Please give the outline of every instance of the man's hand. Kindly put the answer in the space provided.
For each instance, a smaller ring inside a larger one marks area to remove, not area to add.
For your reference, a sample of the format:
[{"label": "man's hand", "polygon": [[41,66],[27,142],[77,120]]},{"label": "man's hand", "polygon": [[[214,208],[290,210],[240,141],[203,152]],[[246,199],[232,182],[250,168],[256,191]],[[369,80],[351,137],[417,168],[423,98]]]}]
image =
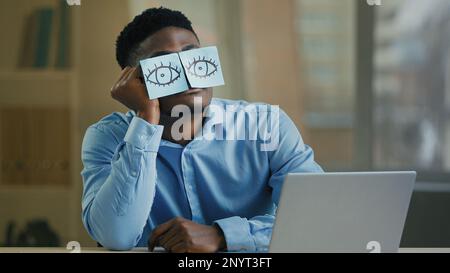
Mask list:
[{"label": "man's hand", "polygon": [[111,90],[111,96],[118,101],[130,109],[134,110],[138,116],[150,123],[155,124],[159,124],[160,116],[159,99],[150,100],[147,93],[144,83],[140,79],[139,67],[126,67],[122,71],[118,81],[114,85]]},{"label": "man's hand", "polygon": [[153,251],[154,247],[158,245],[164,247],[168,252],[183,253],[185,252],[198,253],[216,252],[220,250],[225,250],[226,246],[225,239],[220,228],[215,225],[211,226],[199,224],[180,217],[177,217],[156,227],[149,239],[148,243],[149,251]]}]

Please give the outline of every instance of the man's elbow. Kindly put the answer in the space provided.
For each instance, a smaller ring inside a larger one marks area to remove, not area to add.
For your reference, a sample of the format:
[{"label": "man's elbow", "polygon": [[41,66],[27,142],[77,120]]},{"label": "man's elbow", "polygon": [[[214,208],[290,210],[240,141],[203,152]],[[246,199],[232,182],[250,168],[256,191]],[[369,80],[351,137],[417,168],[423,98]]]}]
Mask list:
[{"label": "man's elbow", "polygon": [[110,250],[121,251],[125,251],[130,250],[136,246],[141,236],[140,232],[136,231],[131,231],[129,226],[124,227],[124,226],[120,224],[100,225],[95,223],[89,224],[90,223],[85,223],[86,228],[91,237],[105,248]]},{"label": "man's elbow", "polygon": [[97,242],[101,244],[105,248],[109,250],[120,251],[125,251],[130,250],[136,246],[141,236],[140,234],[133,232],[134,233],[128,232],[124,232],[120,229],[109,228],[97,236],[94,236],[97,238]]},{"label": "man's elbow", "polygon": [[99,241],[100,244],[105,248],[109,250],[118,251],[127,251],[133,249],[135,246],[135,240],[131,240],[126,238],[121,238],[121,236],[117,236],[119,237],[104,239]]}]

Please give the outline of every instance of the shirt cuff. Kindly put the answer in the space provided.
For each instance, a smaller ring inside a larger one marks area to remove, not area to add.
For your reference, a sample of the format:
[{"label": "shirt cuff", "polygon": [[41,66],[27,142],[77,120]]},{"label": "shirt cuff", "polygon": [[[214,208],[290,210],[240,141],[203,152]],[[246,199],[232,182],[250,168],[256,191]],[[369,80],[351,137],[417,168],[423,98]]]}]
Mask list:
[{"label": "shirt cuff", "polygon": [[226,242],[227,247],[227,251],[256,251],[256,247],[249,227],[248,221],[244,218],[235,216],[229,218],[221,219],[214,222],[216,224],[222,229]]},{"label": "shirt cuff", "polygon": [[124,141],[142,150],[150,152],[158,152],[164,126],[151,124],[144,120],[138,117],[133,117],[125,136]]}]

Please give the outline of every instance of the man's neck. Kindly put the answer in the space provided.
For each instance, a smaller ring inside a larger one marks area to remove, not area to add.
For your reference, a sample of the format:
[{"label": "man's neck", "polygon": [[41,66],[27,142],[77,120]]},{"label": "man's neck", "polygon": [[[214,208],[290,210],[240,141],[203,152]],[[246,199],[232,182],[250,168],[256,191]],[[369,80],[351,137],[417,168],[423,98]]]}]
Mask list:
[{"label": "man's neck", "polygon": [[203,119],[204,119],[202,115],[196,116],[192,116],[190,120],[183,121],[183,123],[189,126],[183,126],[179,128],[174,128],[175,132],[176,133],[181,135],[181,140],[179,136],[176,140],[172,132],[172,128],[176,122],[181,118],[179,117],[172,117],[161,113],[160,121],[160,125],[163,125],[164,127],[162,138],[168,141],[179,144],[184,146],[188,144],[195,136],[201,129],[203,125]]}]

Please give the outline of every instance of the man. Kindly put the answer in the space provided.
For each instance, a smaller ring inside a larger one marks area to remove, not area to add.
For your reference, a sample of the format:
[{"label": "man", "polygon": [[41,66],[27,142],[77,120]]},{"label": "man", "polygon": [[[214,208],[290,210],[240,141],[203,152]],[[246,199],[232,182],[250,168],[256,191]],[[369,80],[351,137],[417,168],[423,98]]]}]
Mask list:
[{"label": "man", "polygon": [[[84,224],[91,237],[108,249],[125,250],[138,246],[148,246],[151,251],[156,246],[161,246],[172,252],[261,251],[267,250],[270,241],[276,206],[285,174],[293,172],[321,172],[322,170],[314,161],[312,150],[304,144],[298,131],[292,122],[282,110],[279,115],[279,139],[277,147],[271,151],[261,149],[261,141],[249,140],[207,140],[195,137],[205,124],[206,116],[192,118],[190,126],[183,126],[181,132],[182,138],[173,138],[172,129],[177,120],[171,114],[173,108],[181,104],[195,109],[194,101],[201,100],[202,111],[211,106],[222,109],[232,106],[239,111],[250,105],[246,102],[212,99],[212,88],[192,89],[182,93],[151,100],[142,81],[138,66],[139,60],[201,47],[190,21],[181,13],[163,8],[153,8],[145,11],[126,26],[117,39],[117,59],[123,71],[111,91],[112,97],[132,110],[125,114],[115,112],[88,128],[83,143],[82,151],[84,187],[82,205],[83,210],[82,217]],[[255,120],[251,120],[239,126],[254,126]],[[252,112],[255,116],[261,111],[271,112],[266,108]]]}]

